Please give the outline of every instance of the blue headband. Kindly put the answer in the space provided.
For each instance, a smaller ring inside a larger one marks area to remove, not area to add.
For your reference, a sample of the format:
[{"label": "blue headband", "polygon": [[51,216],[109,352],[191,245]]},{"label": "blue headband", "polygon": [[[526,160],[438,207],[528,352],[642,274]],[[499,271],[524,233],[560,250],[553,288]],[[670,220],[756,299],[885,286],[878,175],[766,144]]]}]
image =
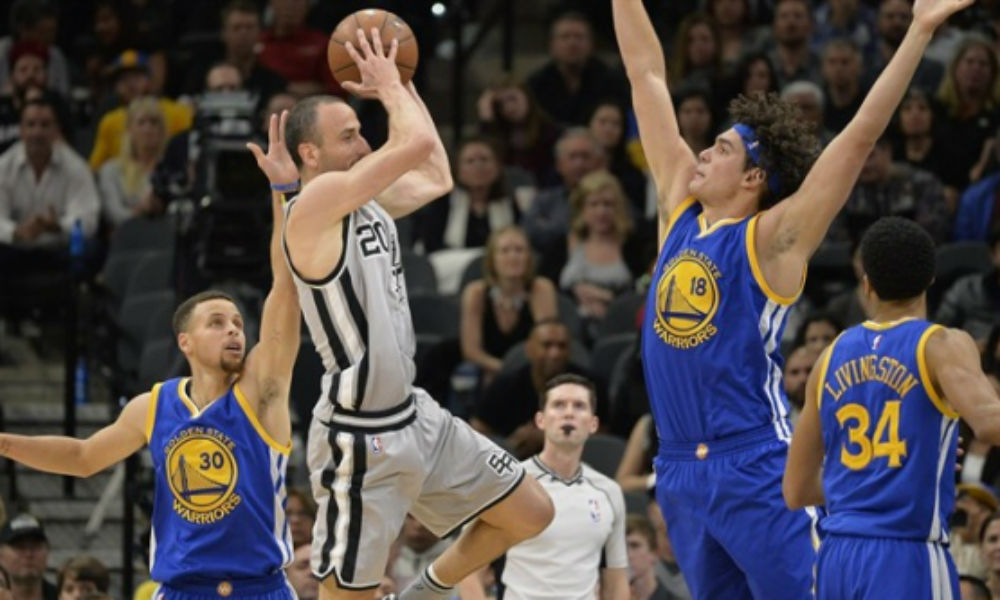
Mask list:
[{"label": "blue headband", "polygon": [[[739,135],[746,151],[753,165],[762,168],[759,149],[760,143],[753,128],[748,125],[741,123],[735,123],[733,128]],[[768,188],[775,196],[779,196],[780,186],[780,181],[776,173],[769,173],[767,181]]]}]

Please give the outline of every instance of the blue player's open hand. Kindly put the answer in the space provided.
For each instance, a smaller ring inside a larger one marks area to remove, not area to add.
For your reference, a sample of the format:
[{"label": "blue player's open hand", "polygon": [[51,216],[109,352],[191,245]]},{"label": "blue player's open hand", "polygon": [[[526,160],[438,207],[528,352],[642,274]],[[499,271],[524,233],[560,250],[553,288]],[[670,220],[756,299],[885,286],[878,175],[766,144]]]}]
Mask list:
[{"label": "blue player's open hand", "polygon": [[299,180],[299,174],[294,162],[285,144],[285,129],[289,111],[283,110],[280,115],[274,114],[270,116],[268,132],[268,147],[266,155],[258,144],[251,142],[247,143],[247,148],[253,153],[258,165],[268,178],[272,185],[280,185],[293,184]]}]

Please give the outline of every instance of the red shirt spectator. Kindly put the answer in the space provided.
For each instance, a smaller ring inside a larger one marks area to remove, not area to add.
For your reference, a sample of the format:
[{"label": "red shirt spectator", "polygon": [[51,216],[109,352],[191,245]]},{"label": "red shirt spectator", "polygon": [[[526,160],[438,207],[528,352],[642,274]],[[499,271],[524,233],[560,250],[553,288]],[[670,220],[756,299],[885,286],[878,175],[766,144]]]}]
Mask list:
[{"label": "red shirt spectator", "polygon": [[273,25],[261,34],[262,48],[258,58],[261,65],[275,72],[289,82],[288,91],[298,96],[326,92],[341,96],[347,96],[333,77],[327,63],[328,34],[306,27],[305,20],[308,7],[306,0],[271,0],[270,4],[274,15]]}]

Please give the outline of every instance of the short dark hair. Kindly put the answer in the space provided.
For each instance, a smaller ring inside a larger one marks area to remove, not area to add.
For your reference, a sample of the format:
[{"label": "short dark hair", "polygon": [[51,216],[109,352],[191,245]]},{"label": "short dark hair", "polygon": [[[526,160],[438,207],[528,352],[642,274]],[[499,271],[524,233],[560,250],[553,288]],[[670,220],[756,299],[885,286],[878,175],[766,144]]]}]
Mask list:
[{"label": "short dark hair", "polygon": [[313,95],[305,98],[296,103],[291,110],[286,123],[285,134],[285,144],[297,168],[301,169],[303,163],[298,151],[298,146],[304,142],[319,143],[321,135],[317,128],[317,108],[323,104],[343,103],[344,101],[336,96],[324,95]]},{"label": "short dark hair", "polygon": [[548,380],[545,385],[541,396],[539,400],[539,409],[543,411],[547,403],[549,392],[556,387],[569,384],[581,386],[588,390],[588,398],[592,412],[597,413],[597,397],[595,384],[589,379],[581,375],[570,373],[563,373]]},{"label": "short dark hair", "polygon": [[247,14],[255,14],[260,20],[260,11],[257,5],[251,0],[229,0],[221,10],[221,19],[220,23],[224,26],[230,14],[237,12]]},{"label": "short dark hair", "polygon": [[55,99],[51,92],[47,91],[43,91],[42,93],[25,101],[20,109],[19,118],[23,118],[25,112],[31,107],[48,108],[51,112],[56,122],[57,126],[59,125],[58,112]]},{"label": "short dark hair", "polygon": [[626,523],[626,536],[634,533],[643,537],[647,540],[651,550],[657,551],[656,532],[652,523],[649,518],[643,515],[635,513],[627,514]]},{"label": "short dark hair", "polygon": [[822,322],[829,323],[836,331],[839,334],[844,328],[840,320],[828,312],[816,311],[808,314],[803,320],[799,326],[794,339],[794,347],[804,346],[806,341],[806,333],[809,326],[814,323]]},{"label": "short dark hair", "polygon": [[899,217],[884,217],[875,222],[865,233],[861,242],[861,257],[864,271],[870,283],[881,301],[896,301],[912,299],[924,293],[933,281],[935,270],[935,248],[933,240],[924,229],[911,220]]},{"label": "short dark hair", "polygon": [[971,575],[959,575],[959,581],[969,583],[973,588],[975,595],[972,600],[991,600],[992,596],[988,587],[982,579]]},{"label": "short dark hair", "polygon": [[311,493],[299,488],[291,488],[287,490],[287,499],[296,498],[302,503],[304,508],[311,518],[315,521],[317,512],[317,505],[311,494]]},{"label": "short dark hair", "polygon": [[10,5],[9,16],[9,23],[13,39],[18,40],[26,29],[33,27],[46,18],[58,18],[58,13],[55,5],[44,0],[17,0]]},{"label": "short dark hair", "polygon": [[[820,149],[819,140],[801,116],[797,106],[780,98],[778,94],[772,92],[767,94],[740,95],[730,102],[729,111],[733,122],[747,125],[753,129],[760,143],[760,165],[770,178],[776,175],[778,194],[765,185],[759,202],[761,210],[767,209],[797,190],[818,156]],[[748,154],[745,169],[753,167],[752,160]]]},{"label": "short dark hair", "polygon": [[559,12],[552,17],[549,24],[549,32],[552,33],[556,25],[565,21],[572,21],[584,23],[591,32],[593,29],[593,25],[590,19],[584,13],[574,10],[566,10]]},{"label": "short dark hair", "polygon": [[57,583],[57,590],[62,591],[62,587],[67,580],[83,581],[93,583],[99,592],[105,593],[109,590],[110,579],[107,567],[96,558],[86,555],[81,555],[69,559],[59,572]]},{"label": "short dark hair", "polygon": [[175,334],[176,335],[186,331],[191,315],[196,307],[200,304],[207,301],[215,299],[221,299],[226,300],[238,306],[237,301],[229,294],[225,292],[217,290],[206,290],[190,297],[180,304],[175,311],[172,320],[172,327]]}]

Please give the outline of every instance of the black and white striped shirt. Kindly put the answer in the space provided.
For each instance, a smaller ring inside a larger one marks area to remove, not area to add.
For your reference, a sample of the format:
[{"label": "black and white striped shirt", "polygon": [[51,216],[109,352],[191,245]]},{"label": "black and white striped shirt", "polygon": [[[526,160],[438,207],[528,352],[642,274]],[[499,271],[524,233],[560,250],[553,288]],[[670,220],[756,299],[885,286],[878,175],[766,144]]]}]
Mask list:
[{"label": "black and white striped shirt", "polygon": [[[322,380],[322,394],[313,412],[320,420],[329,420],[335,405],[344,410],[370,412],[391,409],[403,402],[411,392],[415,369],[414,361],[415,339],[408,303],[397,232],[393,219],[373,199],[343,219],[343,241],[341,258],[329,275],[319,281],[304,278],[291,267],[305,321],[326,370]],[[286,215],[295,205],[294,199],[286,208]]]}]

